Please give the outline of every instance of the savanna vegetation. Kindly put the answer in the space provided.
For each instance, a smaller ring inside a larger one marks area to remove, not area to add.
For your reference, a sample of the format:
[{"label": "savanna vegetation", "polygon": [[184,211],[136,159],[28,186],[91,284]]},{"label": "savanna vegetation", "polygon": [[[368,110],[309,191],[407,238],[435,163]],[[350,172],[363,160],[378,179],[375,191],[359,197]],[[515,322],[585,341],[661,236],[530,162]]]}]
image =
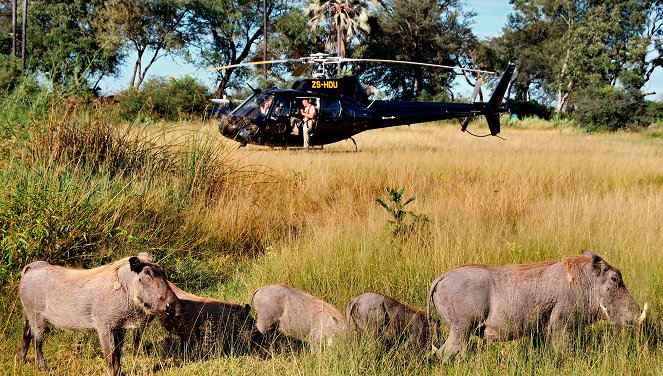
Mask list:
[{"label": "savanna vegetation", "polygon": [[[150,252],[179,286],[196,294],[245,303],[257,286],[282,282],[317,295],[343,311],[351,298],[371,289],[424,309],[429,285],[444,270],[466,263],[521,263],[560,259],[590,248],[619,269],[638,304],[650,303],[650,315],[644,328],[617,328],[601,322],[575,334],[574,344],[560,353],[526,339],[505,343],[489,343],[474,339],[469,358],[445,365],[381,346],[369,339],[345,340],[319,355],[311,355],[305,344],[290,342],[267,357],[180,352],[177,340],[155,323],[150,327],[138,356],[126,342],[122,368],[128,374],[372,374],[659,374],[663,366],[663,290],[661,245],[663,241],[663,108],[660,101],[646,101],[642,89],[661,64],[662,1],[512,1],[513,13],[501,36],[481,41],[471,31],[472,12],[460,1],[314,1],[310,3],[266,1],[268,43],[267,58],[299,57],[321,51],[343,51],[347,56],[412,60],[497,70],[514,60],[520,68],[512,93],[518,120],[502,122],[505,140],[472,138],[445,123],[371,131],[356,137],[361,153],[341,142],[314,153],[245,147],[220,138],[215,121],[207,120],[209,96],[242,95],[244,81],[283,85],[289,79],[286,67],[274,67],[266,80],[261,72],[243,68],[220,71],[216,88],[207,88],[189,77],[149,80],[147,74],[155,60],[168,54],[180,55],[203,67],[262,59],[262,1],[29,1],[27,23],[11,17],[19,2],[0,0],[0,319],[0,373],[38,374],[33,350],[26,365],[15,362],[23,328],[17,282],[23,265],[40,259],[63,265],[89,268],[142,251]],[[454,100],[451,74],[384,66],[353,66],[367,82],[400,99]],[[50,374],[100,374],[105,370],[96,334],[56,330],[50,332],[43,347]],[[134,68],[127,90],[112,97],[99,97],[98,82],[129,62]],[[28,53],[20,55],[22,38]]]},{"label": "savanna vegetation", "polygon": [[[663,366],[661,308],[663,304],[660,245],[663,226],[663,159],[660,128],[638,133],[587,134],[565,125],[526,120],[504,130],[506,141],[471,138],[446,123],[368,132],[356,137],[363,150],[354,154],[352,146],[341,143],[313,153],[238,147],[218,136],[215,122],[116,124],[104,108],[51,99],[48,116],[30,125],[27,131],[3,140],[0,216],[2,267],[1,350],[4,373],[37,374],[37,367],[33,350],[24,366],[13,358],[22,337],[21,305],[17,293],[18,272],[25,263],[39,258],[70,266],[91,267],[146,250],[167,268],[170,278],[186,289],[205,296],[245,303],[255,287],[273,283],[289,284],[319,296],[343,311],[351,298],[371,289],[424,309],[429,285],[444,270],[466,263],[520,263],[560,259],[588,247],[622,270],[626,284],[640,305],[650,302],[649,322],[643,329],[613,327],[602,321],[576,334],[574,344],[561,354],[545,346],[535,346],[527,339],[500,344],[474,340],[469,358],[447,365],[426,361],[394,349],[386,349],[369,339],[345,340],[320,355],[311,355],[305,345],[294,343],[274,350],[271,357],[181,353],[177,341],[156,323],[150,327],[139,355],[132,355],[131,343],[124,344],[123,369],[130,374],[380,374],[495,374],[593,374],[598,373],[657,374]],[[44,350],[50,374],[102,373],[105,367],[95,334],[54,330],[47,337]]]}]

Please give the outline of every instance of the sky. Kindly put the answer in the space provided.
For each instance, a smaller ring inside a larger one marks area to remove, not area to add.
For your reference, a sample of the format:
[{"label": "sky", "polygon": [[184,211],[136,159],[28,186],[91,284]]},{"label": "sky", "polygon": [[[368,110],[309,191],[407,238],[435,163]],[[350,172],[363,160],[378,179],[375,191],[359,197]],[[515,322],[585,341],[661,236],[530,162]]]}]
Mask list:
[{"label": "sky", "polygon": [[[508,0],[465,0],[466,9],[471,9],[475,11],[473,30],[480,40],[496,36],[502,34],[502,28],[506,25],[508,14],[513,10]],[[156,76],[165,76],[186,73],[190,73],[211,88],[214,82],[210,75],[183,61],[161,57],[148,71],[146,79]],[[116,78],[107,78],[102,80],[99,85],[103,94],[111,94],[127,88],[132,72],[133,60],[129,57],[121,70],[120,76]],[[657,68],[648,84],[642,89],[646,92],[656,92],[657,94],[648,96],[647,99],[653,100],[663,98],[663,69]]]}]

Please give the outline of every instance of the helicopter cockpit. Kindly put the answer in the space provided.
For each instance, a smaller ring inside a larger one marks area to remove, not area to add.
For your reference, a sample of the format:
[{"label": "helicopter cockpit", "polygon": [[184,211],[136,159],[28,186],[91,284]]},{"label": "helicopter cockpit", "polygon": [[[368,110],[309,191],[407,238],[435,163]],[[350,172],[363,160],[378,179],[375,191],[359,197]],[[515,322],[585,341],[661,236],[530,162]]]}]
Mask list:
[{"label": "helicopter cockpit", "polygon": [[[318,108],[320,108],[320,98],[312,96],[293,96],[275,95],[269,92],[256,92],[249,97],[230,114],[221,121],[220,128],[222,134],[241,142],[255,141],[258,137],[266,143],[271,143],[269,139],[276,138],[282,139],[284,138],[301,137],[294,128],[301,127],[301,121],[300,108],[304,108],[301,101],[306,98]],[[274,144],[280,143],[274,140]]]}]

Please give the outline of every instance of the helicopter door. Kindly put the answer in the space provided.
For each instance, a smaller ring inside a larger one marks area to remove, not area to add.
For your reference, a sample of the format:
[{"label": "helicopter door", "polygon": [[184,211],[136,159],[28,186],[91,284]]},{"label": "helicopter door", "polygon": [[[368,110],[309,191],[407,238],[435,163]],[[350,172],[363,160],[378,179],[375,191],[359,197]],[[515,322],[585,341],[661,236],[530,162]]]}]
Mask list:
[{"label": "helicopter door", "polygon": [[291,101],[289,98],[283,98],[275,97],[274,99],[265,130],[267,133],[280,134],[287,131],[290,123]]}]

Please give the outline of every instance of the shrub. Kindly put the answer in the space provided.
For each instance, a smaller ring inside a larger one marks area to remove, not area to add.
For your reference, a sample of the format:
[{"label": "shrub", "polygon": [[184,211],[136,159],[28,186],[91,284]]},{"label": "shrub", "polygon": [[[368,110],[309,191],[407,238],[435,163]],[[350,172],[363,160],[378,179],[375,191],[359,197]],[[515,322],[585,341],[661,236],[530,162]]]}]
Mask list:
[{"label": "shrub", "polygon": [[524,102],[514,101],[508,104],[511,112],[511,113],[516,114],[521,119],[528,117],[537,117],[541,119],[550,120],[552,112],[552,108],[546,106],[541,104],[535,100],[532,100]]},{"label": "shrub", "polygon": [[659,101],[646,101],[645,104],[646,111],[648,118],[655,122],[663,122],[663,102]]},{"label": "shrub", "polygon": [[0,55],[0,96],[4,96],[5,94],[10,93],[17,87],[22,80],[22,76],[20,66],[20,60],[14,56]]},{"label": "shrub", "polygon": [[594,131],[601,130],[614,131],[629,127],[646,125],[647,121],[641,96],[639,93],[632,90],[625,90],[621,88],[609,85],[599,85],[590,83],[579,91],[574,98],[575,109],[574,116],[580,127],[588,131]]},{"label": "shrub", "polygon": [[207,88],[195,79],[190,77],[185,77],[180,79],[170,78],[172,79],[155,78],[148,81],[144,84],[141,91],[130,89],[118,95],[121,115],[126,120],[162,119],[169,120],[178,120],[204,117],[209,105]]}]

